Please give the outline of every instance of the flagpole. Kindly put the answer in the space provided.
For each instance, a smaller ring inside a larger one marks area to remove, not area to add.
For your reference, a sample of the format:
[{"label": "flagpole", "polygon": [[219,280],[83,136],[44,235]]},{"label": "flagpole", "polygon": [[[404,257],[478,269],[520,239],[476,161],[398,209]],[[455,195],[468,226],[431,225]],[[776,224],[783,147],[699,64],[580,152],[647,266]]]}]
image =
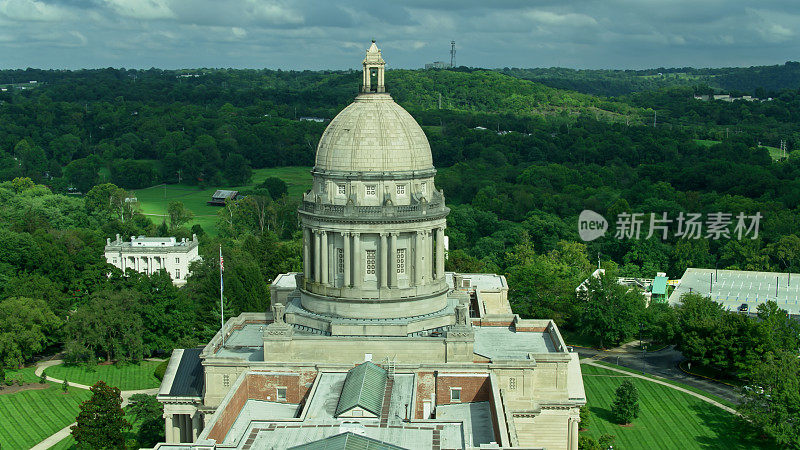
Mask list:
[{"label": "flagpole", "polygon": [[219,258],[220,282],[220,300],[221,322],[222,346],[224,348],[225,341],[224,322],[224,313],[223,290],[224,287],[223,282],[223,259],[221,247],[221,243],[219,249]]}]

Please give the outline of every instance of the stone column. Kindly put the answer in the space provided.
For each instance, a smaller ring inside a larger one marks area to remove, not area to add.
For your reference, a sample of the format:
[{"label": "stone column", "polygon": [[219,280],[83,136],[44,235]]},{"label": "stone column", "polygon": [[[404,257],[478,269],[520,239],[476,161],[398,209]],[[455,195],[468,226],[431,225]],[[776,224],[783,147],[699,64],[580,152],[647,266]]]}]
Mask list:
[{"label": "stone column", "polygon": [[309,281],[311,277],[311,258],[310,245],[311,234],[308,228],[304,226],[303,231],[303,262],[304,278]]},{"label": "stone column", "polygon": [[171,415],[164,416],[165,422],[165,442],[169,444],[174,443],[173,432],[173,419]]},{"label": "stone column", "polygon": [[351,260],[350,237],[350,233],[342,233],[344,246],[344,287],[351,287]]},{"label": "stone column", "polygon": [[424,272],[423,263],[423,235],[421,231],[417,231],[415,235],[415,256],[414,260],[415,262],[413,270],[414,270],[414,280],[416,286],[422,285],[423,281],[423,277],[422,276]]},{"label": "stone column", "polygon": [[195,413],[192,417],[192,442],[196,442],[197,438],[201,431],[200,430],[201,425],[200,414],[199,412],[195,412]]},{"label": "stone column", "polygon": [[579,428],[578,430],[579,419],[575,418],[570,418],[569,423],[569,446],[570,450],[578,450],[578,436]]},{"label": "stone column", "polygon": [[328,271],[329,263],[328,240],[328,231],[321,231],[321,244],[320,242],[321,250],[321,284],[328,284],[328,279],[329,275]]},{"label": "stone column", "polygon": [[395,288],[398,286],[397,275],[397,233],[393,232],[390,236],[391,236],[391,245],[389,263],[389,288]]},{"label": "stone column", "polygon": [[436,228],[436,280],[440,279],[444,277],[444,227]]},{"label": "stone column", "polygon": [[363,273],[361,253],[360,246],[360,233],[353,233],[353,249],[352,253],[353,267],[352,281],[355,288],[362,288]]},{"label": "stone column", "polygon": [[313,269],[314,271],[314,281],[321,282],[320,273],[320,262],[321,264],[320,255],[320,237],[318,231],[314,230],[314,265]]},{"label": "stone column", "polygon": [[386,233],[381,233],[380,236],[381,241],[380,256],[380,263],[378,271],[378,275],[380,278],[380,288],[387,288],[388,276],[388,254],[387,237]]}]

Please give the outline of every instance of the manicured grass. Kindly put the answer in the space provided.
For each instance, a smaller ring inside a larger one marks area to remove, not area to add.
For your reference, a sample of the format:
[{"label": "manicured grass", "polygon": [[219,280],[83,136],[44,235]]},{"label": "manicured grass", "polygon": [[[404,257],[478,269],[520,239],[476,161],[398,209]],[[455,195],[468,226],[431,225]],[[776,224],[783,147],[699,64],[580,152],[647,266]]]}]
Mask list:
[{"label": "manicured grass", "polygon": [[705,147],[710,147],[714,145],[718,144],[722,141],[713,140],[695,139],[694,138],[694,142],[699,145]]},{"label": "manicured grass", "polygon": [[633,369],[606,362],[601,360],[594,361],[599,364],[613,368],[619,369],[653,378],[675,386],[683,388],[702,395],[718,402],[724,405],[732,408],[736,408],[735,404],[723,398],[716,395],[683,383],[678,382]]},{"label": "manicured grass", "polygon": [[[753,429],[732,414],[685,393],[648,381],[630,377],[598,367],[581,365],[591,418],[586,433],[595,438],[605,434],[610,434],[616,437],[614,449],[638,449],[671,448],[692,449],[723,448],[778,448],[776,446],[758,439]],[[623,427],[613,423],[610,408],[616,388],[628,378],[639,390],[640,415],[630,427]]]},{"label": "manicured grass", "polygon": [[91,386],[100,380],[111,386],[117,387],[121,390],[134,390],[154,388],[158,387],[160,382],[154,375],[154,370],[161,363],[157,361],[143,361],[138,364],[85,366],[86,365],[59,365],[50,367],[46,371],[47,375],[54,378]]},{"label": "manicured grass", "polygon": [[276,177],[281,179],[287,184],[288,194],[291,198],[300,199],[300,195],[311,187],[311,179],[310,168],[306,167],[295,166],[289,167],[266,168],[254,170],[251,184],[244,186],[232,186],[222,185],[201,189],[200,187],[183,184],[159,185],[137,190],[135,192],[143,213],[149,215],[152,221],[157,224],[166,218],[167,209],[170,202],[175,201],[181,201],[194,215],[194,219],[187,225],[190,227],[195,224],[200,224],[206,233],[216,235],[216,220],[220,207],[210,206],[206,204],[217,189],[241,190],[250,189],[259,184],[269,177]]},{"label": "manicured grass", "polygon": [[67,394],[63,393],[60,385],[48,382],[49,388],[40,390],[28,390],[12,394],[0,395],[0,448],[16,449],[29,448],[61,429],[74,422],[79,410],[79,404],[90,397],[90,392],[82,389],[70,388]]}]

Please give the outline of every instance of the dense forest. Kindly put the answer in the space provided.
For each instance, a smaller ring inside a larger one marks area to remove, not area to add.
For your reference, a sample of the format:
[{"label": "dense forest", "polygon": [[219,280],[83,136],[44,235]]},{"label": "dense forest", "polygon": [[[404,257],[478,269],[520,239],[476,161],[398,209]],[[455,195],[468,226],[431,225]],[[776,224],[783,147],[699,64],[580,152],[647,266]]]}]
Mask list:
[{"label": "dense forest", "polygon": [[[510,298],[517,314],[554,318],[567,333],[581,332],[597,346],[615,345],[643,332],[654,341],[677,344],[692,361],[745,378],[768,377],[769,373],[748,373],[749,362],[768,359],[776,368],[792,358],[775,350],[797,344],[797,332],[773,310],[760,311],[761,321],[772,320],[782,329],[780,345],[754,318],[735,319],[700,297],[679,310],[660,304],[646,309],[640,297],[616,290],[601,279],[584,302],[576,302],[575,289],[599,263],[611,274],[649,278],[659,271],[678,278],[688,266],[800,272],[800,94],[796,62],[780,66],[744,69],[661,69],[645,72],[542,70],[392,70],[386,74],[390,93],[419,121],[429,138],[438,171],[436,181],[450,205],[448,271],[505,273],[511,287]],[[226,253],[226,312],[263,311],[269,306],[268,282],[280,272],[300,269],[300,245],[295,212],[298,199],[289,196],[281,179],[252,184],[252,169],[313,165],[316,144],[328,121],[356,95],[359,74],[353,71],[315,72],[204,69],[185,71],[102,69],[71,72],[31,70],[0,72],[0,219],[0,357],[5,366],[20,366],[41,353],[65,349],[69,361],[132,360],[203,342],[216,332],[219,323],[217,245]],[[165,274],[148,276],[111,270],[102,257],[105,238],[116,235],[200,235],[203,262],[196,264],[185,288],[174,288]],[[220,208],[215,235],[188,222],[192,214],[176,201],[162,223],[125,202],[128,191],[161,183],[200,187],[247,186],[242,199]],[[718,213],[762,216],[758,236],[679,238],[677,223],[670,223],[668,237],[647,237],[648,221],[640,238],[615,238],[619,217]],[[605,237],[586,243],[578,238],[578,215],[587,208],[607,218],[612,228]],[[693,95],[719,88],[770,95],[769,101],[699,101]],[[697,330],[691,336],[675,332],[678,327]],[[724,353],[726,348],[750,348],[738,353]],[[775,149],[786,142],[786,157]],[[713,325],[697,318],[714,316]]]}]

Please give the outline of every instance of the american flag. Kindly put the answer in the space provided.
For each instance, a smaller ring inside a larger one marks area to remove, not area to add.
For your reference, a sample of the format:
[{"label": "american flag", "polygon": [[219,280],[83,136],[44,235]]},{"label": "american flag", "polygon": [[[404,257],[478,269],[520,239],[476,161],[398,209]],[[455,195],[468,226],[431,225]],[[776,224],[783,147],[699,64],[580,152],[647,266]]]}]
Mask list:
[{"label": "american flag", "polygon": [[220,270],[223,271],[224,271],[224,260],[222,254],[220,254]]}]

